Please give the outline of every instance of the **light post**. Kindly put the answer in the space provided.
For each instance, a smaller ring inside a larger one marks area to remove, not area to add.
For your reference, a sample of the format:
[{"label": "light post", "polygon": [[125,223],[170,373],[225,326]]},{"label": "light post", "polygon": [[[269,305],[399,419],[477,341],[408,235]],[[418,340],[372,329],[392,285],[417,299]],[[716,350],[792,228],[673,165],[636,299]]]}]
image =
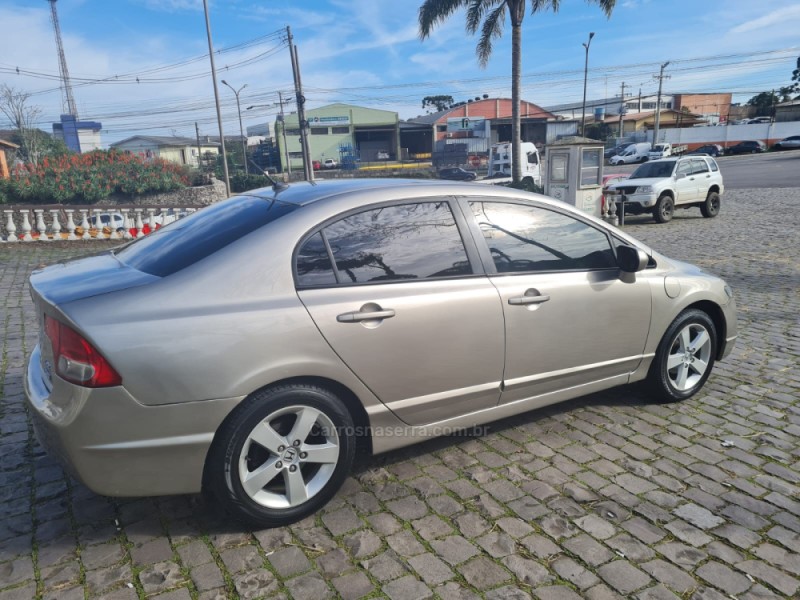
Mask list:
[{"label": "light post", "polygon": [[585,138],[585,123],[586,117],[585,113],[586,105],[587,85],[588,75],[588,62],[590,45],[595,33],[591,31],[587,42],[582,44],[585,49],[585,68],[584,77],[583,98],[582,111],[581,134]]},{"label": "light post", "polygon": [[246,83],[237,90],[230,85],[225,80],[221,80],[222,83],[231,89],[234,93],[236,98],[238,115],[240,128],[240,135],[242,142],[243,158],[245,170],[245,174],[249,175],[247,152],[246,145],[247,141],[244,135],[243,129],[239,95],[242,90],[247,87]]}]

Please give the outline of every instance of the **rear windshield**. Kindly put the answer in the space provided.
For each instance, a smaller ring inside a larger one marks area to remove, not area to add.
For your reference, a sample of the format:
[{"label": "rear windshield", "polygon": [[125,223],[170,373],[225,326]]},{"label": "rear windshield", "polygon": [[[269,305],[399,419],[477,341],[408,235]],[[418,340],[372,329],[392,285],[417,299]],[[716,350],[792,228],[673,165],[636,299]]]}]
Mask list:
[{"label": "rear windshield", "polygon": [[139,239],[117,251],[116,256],[126,265],[149,274],[162,277],[175,273],[201,260],[242,237],[294,210],[296,205],[250,196],[239,196],[217,203],[161,228],[147,236]]}]

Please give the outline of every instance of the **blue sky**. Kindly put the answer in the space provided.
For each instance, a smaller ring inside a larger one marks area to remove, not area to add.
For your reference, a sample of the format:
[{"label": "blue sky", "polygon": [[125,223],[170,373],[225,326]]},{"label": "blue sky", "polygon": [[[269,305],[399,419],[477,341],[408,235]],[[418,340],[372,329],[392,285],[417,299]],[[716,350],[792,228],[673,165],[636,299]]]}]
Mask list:
[{"label": "blue sky", "polygon": [[[339,101],[398,111],[403,119],[423,113],[420,103],[425,95],[448,94],[460,101],[485,94],[510,97],[510,27],[496,43],[492,60],[484,70],[478,66],[474,51],[476,39],[465,33],[463,15],[457,14],[422,42],[417,35],[417,12],[422,0],[210,0],[212,26],[219,76],[237,88],[247,83],[241,95],[245,126],[274,120],[279,91],[289,94],[293,85],[288,52],[275,32],[290,24],[297,45],[309,107]],[[687,92],[733,91],[740,102],[759,92],[787,84],[800,52],[800,3],[795,0],[619,0],[610,20],[597,7],[582,0],[561,0],[560,13],[527,14],[523,34],[523,98],[543,106],[582,100],[584,43],[590,31],[596,32],[590,47],[589,99],[615,94],[623,80],[633,92],[653,93],[659,63],[671,60],[665,90]],[[81,118],[102,121],[104,143],[139,133],[155,135],[193,135],[195,120],[204,134],[215,134],[213,95],[208,67],[202,0],[59,0],[57,4],[70,73]],[[61,112],[61,95],[55,79],[59,69],[46,0],[0,0],[0,82],[33,94],[30,101],[40,108],[43,128]],[[238,133],[235,99],[230,89],[220,87],[226,134]],[[259,38],[254,44],[242,48],[237,45]]]}]

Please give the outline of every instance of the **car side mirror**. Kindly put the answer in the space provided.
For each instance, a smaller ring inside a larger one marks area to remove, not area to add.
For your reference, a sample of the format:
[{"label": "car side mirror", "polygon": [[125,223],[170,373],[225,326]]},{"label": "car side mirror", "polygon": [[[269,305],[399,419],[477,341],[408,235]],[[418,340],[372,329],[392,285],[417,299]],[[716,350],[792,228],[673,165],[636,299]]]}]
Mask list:
[{"label": "car side mirror", "polygon": [[619,267],[623,272],[630,273],[638,272],[645,269],[649,261],[648,255],[643,251],[633,246],[619,245],[617,248],[617,258]]}]

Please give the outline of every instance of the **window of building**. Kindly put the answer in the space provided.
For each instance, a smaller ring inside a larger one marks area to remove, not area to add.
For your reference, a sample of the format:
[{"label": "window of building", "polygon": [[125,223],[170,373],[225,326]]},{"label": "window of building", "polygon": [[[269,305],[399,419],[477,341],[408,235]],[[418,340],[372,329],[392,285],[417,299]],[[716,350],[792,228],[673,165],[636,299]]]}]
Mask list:
[{"label": "window of building", "polygon": [[349,127],[345,126],[342,126],[338,127],[332,127],[332,134],[348,134],[351,132],[350,131]]},{"label": "window of building", "polygon": [[286,135],[289,136],[299,136],[301,133],[299,128],[295,128],[297,129],[286,129]]},{"label": "window of building", "polygon": [[311,130],[311,135],[328,135],[328,128],[326,127],[312,127]]},{"label": "window of building", "polygon": [[340,284],[350,284],[412,280],[470,275],[472,271],[458,228],[447,202],[425,202],[378,208],[351,215],[327,227],[323,232],[330,246],[338,272]]},{"label": "window of building", "polygon": [[445,125],[437,125],[436,128],[437,132],[446,132],[447,128],[447,126]]},{"label": "window of building", "polygon": [[600,182],[601,148],[586,148],[581,150],[581,178],[580,183],[581,187],[592,186],[598,186],[602,183]]},{"label": "window of building", "polygon": [[498,273],[591,270],[616,268],[616,260],[607,235],[601,231],[575,218],[552,211],[526,205],[488,201],[469,203],[490,251]]},{"label": "window of building", "polygon": [[567,176],[569,159],[569,155],[565,153],[559,153],[557,154],[553,154],[550,164],[551,169],[550,180],[551,182],[560,183],[567,183]]}]

